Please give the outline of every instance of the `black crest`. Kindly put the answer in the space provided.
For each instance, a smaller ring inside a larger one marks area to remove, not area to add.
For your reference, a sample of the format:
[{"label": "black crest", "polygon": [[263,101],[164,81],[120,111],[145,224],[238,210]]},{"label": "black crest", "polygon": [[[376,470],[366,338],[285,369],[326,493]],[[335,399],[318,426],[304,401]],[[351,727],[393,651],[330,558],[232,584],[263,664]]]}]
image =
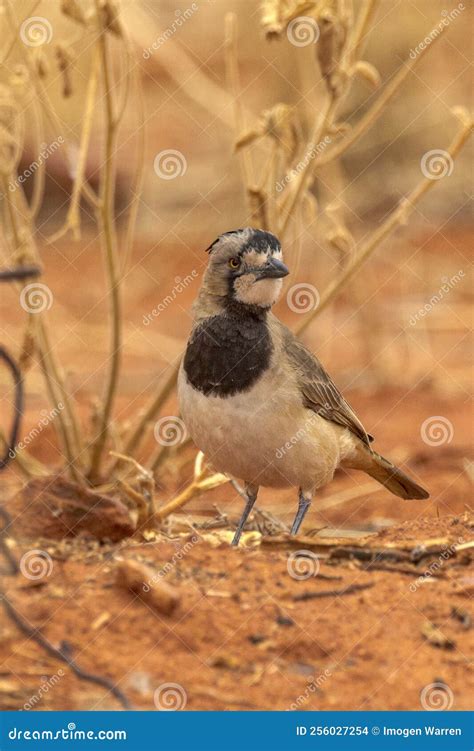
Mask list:
[{"label": "black crest", "polygon": [[269,248],[273,251],[277,251],[281,248],[280,243],[276,237],[272,234],[263,230],[250,228],[242,228],[226,232],[219,236],[205,251],[211,253],[216,244],[223,238],[233,235],[238,235],[248,230],[248,238],[245,242],[242,248],[242,253],[252,249],[260,252],[264,252]]},{"label": "black crest", "polygon": [[233,231],[228,231],[222,234],[212,242],[212,243],[206,250],[206,252],[210,253],[213,249],[216,244],[224,237],[226,237],[234,234],[238,234],[244,231],[246,229],[244,228],[239,228],[241,229],[231,230]]}]

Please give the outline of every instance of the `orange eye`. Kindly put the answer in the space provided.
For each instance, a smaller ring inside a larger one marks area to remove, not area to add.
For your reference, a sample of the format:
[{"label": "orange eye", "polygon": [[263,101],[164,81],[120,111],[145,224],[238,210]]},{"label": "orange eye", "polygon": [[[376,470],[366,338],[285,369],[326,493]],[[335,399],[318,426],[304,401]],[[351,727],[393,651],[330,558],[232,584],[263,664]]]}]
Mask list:
[{"label": "orange eye", "polygon": [[235,258],[231,258],[228,262],[229,267],[235,270],[239,268],[240,264],[240,263],[239,259]]}]

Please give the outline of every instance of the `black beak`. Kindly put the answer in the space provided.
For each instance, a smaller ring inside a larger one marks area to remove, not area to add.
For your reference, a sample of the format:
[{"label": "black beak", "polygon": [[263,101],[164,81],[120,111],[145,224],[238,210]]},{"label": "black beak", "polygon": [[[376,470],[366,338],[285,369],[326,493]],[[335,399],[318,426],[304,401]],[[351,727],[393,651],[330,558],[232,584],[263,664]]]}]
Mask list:
[{"label": "black beak", "polygon": [[285,277],[289,274],[289,270],[285,264],[281,261],[272,257],[268,259],[268,260],[264,266],[260,268],[257,272],[257,279],[260,280],[261,279],[272,278],[276,279]]}]

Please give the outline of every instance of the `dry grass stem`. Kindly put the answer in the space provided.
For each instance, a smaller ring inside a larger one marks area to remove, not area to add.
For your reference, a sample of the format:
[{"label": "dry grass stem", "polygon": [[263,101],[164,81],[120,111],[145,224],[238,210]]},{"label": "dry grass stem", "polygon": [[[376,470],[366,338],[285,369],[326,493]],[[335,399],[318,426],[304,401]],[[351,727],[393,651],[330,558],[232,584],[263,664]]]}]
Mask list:
[{"label": "dry grass stem", "polygon": [[[356,248],[350,261],[339,277],[329,284],[321,295],[318,307],[305,317],[296,330],[299,335],[306,330],[311,323],[340,292],[373,252],[377,249],[381,242],[398,226],[404,224],[418,202],[437,182],[426,176],[398,205],[378,228],[370,234],[368,239],[364,241]],[[468,139],[473,127],[473,123],[468,113],[458,107],[455,111],[462,123],[461,128],[445,152],[454,160]]]}]

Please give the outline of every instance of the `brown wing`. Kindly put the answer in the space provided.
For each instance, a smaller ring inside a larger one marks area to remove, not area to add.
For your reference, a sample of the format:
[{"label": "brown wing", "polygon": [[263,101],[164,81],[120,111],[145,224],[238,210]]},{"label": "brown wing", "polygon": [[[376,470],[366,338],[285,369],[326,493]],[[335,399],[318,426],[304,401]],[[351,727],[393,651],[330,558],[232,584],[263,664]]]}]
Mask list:
[{"label": "brown wing", "polygon": [[374,439],[368,435],[363,426],[330,377],[325,371],[317,359],[298,340],[289,329],[282,325],[285,351],[291,365],[297,372],[302,395],[306,406],[326,419],[347,428],[367,445]]}]

